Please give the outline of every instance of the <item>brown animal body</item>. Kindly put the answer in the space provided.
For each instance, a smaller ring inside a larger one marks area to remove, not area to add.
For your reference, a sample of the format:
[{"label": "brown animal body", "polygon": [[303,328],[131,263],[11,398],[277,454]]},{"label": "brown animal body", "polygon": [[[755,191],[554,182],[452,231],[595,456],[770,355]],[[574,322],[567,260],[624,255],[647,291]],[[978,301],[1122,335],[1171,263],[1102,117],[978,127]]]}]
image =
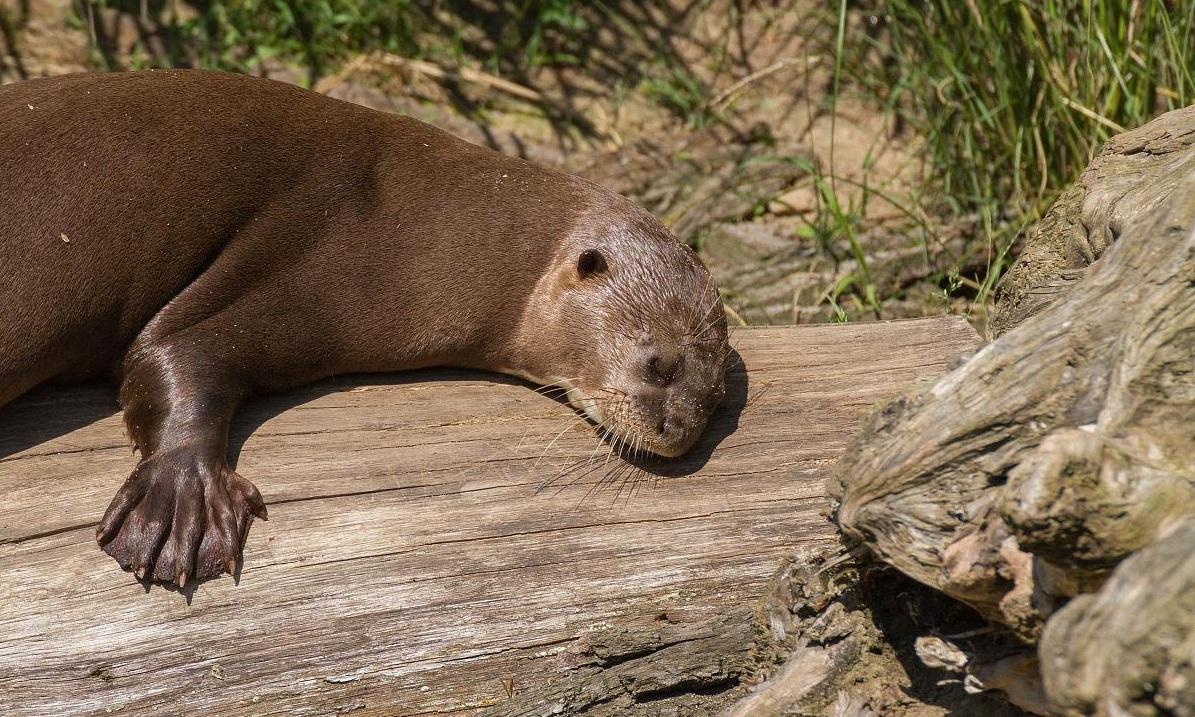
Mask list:
[{"label": "brown animal body", "polygon": [[266,517],[259,491],[226,466],[228,424],[245,395],[277,391],[337,373],[457,366],[498,371],[557,386],[617,443],[671,457],[691,447],[723,393],[727,332],[716,290],[696,257],[641,208],[591,183],[475,146],[408,118],[384,114],[266,80],[210,72],[159,71],[61,77],[0,88],[0,405],[43,382],[107,376],[118,382],[127,426],[143,457],[97,527],[97,540],[124,567],[147,579],[179,582],[234,570],[252,516]]}]

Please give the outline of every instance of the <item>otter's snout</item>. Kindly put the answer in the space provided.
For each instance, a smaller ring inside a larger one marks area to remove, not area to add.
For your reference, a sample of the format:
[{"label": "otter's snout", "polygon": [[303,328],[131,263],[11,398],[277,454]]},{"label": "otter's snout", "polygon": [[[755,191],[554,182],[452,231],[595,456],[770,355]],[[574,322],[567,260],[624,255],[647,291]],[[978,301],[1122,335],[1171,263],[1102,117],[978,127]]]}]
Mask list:
[{"label": "otter's snout", "polygon": [[704,427],[706,421],[705,417],[691,416],[684,418],[667,414],[658,423],[659,445],[658,453],[666,457],[674,457],[679,456],[689,450],[696,441]]},{"label": "otter's snout", "polygon": [[649,447],[653,452],[664,457],[677,457],[688,451],[696,442],[705,426],[708,416],[694,410],[687,405],[681,405],[670,401],[657,404],[656,418],[654,422],[655,436]]},{"label": "otter's snout", "polygon": [[634,363],[639,385],[633,393],[636,412],[640,418],[640,430],[649,435],[648,446],[652,452],[665,457],[676,457],[682,455],[695,443],[705,426],[712,408],[721,397],[708,395],[722,383],[705,375],[699,356],[686,354],[685,347],[675,347],[645,340],[640,342]]}]

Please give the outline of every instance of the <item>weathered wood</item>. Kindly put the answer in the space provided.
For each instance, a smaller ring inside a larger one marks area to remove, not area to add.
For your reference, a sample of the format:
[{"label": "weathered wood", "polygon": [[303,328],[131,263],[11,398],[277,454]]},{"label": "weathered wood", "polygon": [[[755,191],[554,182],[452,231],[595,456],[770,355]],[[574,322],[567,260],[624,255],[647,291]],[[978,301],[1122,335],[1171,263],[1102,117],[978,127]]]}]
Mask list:
[{"label": "weathered wood", "polygon": [[1081,175],[1077,182],[1059,197],[1043,219],[1031,230],[1017,261],[999,283],[997,299],[989,326],[992,336],[1000,336],[1048,306],[1081,279],[1129,225],[1148,217],[1168,198],[1181,178],[1189,173],[1195,144],[1195,106],[1169,112],[1141,127],[1112,137]]},{"label": "weathered wood", "polygon": [[[485,708],[528,715],[562,695],[580,695],[626,661],[679,645],[675,655],[708,638],[713,651],[751,648],[743,622],[784,554],[832,541],[822,486],[829,469],[870,408],[914,380],[940,373],[953,356],[973,349],[977,338],[961,318],[882,324],[739,330],[733,339],[747,369],[732,372],[728,401],[691,457],[670,465],[646,463],[636,485],[598,482],[620,465],[566,406],[499,377],[458,371],[340,379],[252,403],[234,427],[232,455],[239,471],[258,485],[269,504],[270,520],[252,526],[242,576],[209,581],[183,592],[141,586],[98,550],[93,526],[134,463],[109,389],[98,387],[44,389],[0,411],[0,711],[4,716],[198,713],[229,715],[458,714]],[[731,690],[750,677],[737,657],[725,669],[673,674],[644,662],[638,674],[607,687],[608,708],[689,693]],[[594,471],[569,473],[544,489],[556,474],[588,459]],[[745,616],[726,630],[703,631],[737,614]]]},{"label": "weathered wood", "polygon": [[965,671],[994,688],[1013,675],[1009,697],[1042,714],[1195,716],[1195,620],[1190,596],[1195,589],[1195,338],[1195,106],[1114,138],[1034,234],[1003,292],[994,330],[1003,334],[964,365],[926,390],[911,393],[877,413],[842,461],[833,490],[842,498],[836,515],[844,531],[903,573],[972,605],[1025,642],[1020,654],[977,659]]}]

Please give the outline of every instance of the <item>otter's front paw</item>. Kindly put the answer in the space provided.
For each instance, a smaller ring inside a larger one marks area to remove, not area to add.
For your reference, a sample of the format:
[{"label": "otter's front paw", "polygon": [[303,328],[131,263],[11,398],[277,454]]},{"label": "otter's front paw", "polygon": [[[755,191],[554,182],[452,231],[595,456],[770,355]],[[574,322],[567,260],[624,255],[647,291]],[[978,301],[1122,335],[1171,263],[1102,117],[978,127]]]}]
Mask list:
[{"label": "otter's front paw", "polygon": [[114,497],[97,529],[97,541],[125,570],[132,570],[139,579],[174,582],[182,587],[191,576],[197,579],[214,577],[225,571],[234,572],[240,556],[242,545],[254,516],[266,519],[266,508],[256,487],[226,467],[214,465],[187,451],[164,451],[143,460]]}]

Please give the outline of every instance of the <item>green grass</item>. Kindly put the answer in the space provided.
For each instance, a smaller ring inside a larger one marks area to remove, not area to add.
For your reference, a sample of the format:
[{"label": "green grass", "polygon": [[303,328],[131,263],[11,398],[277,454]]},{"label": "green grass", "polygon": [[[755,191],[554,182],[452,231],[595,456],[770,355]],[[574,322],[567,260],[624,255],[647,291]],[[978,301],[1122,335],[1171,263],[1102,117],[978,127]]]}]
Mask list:
[{"label": "green grass", "polygon": [[[880,93],[926,143],[936,215],[970,218],[991,243],[990,262],[979,282],[978,303],[986,300],[1008,261],[1008,248],[1017,233],[1039,218],[1056,196],[1075,179],[1106,139],[1115,133],[1144,124],[1162,112],[1195,102],[1195,2],[1152,0],[885,0],[880,6],[884,29],[875,38],[850,46],[840,41],[836,49],[839,66],[852,82]],[[840,7],[840,28],[846,25],[846,2]]]},{"label": "green grass", "polygon": [[638,88],[647,98],[665,108],[682,120],[690,127],[699,128],[706,126],[714,121],[714,114],[708,106],[708,90],[692,73],[683,68],[672,67],[656,70],[642,79]]},{"label": "green grass", "polygon": [[420,17],[408,0],[395,0],[385,3],[344,0],[215,0],[196,18],[181,25],[179,33],[194,50],[197,65],[244,72],[274,58],[302,64],[314,78],[352,53],[375,50],[412,54],[418,51],[417,33]]},{"label": "green grass", "polygon": [[[490,11],[455,14],[450,5],[436,0],[184,0],[140,6],[136,0],[84,0],[75,6],[75,23],[80,27],[92,24],[96,8],[111,7],[128,17],[138,17],[148,7],[148,23],[158,27],[168,47],[165,56],[155,56],[142,47],[135,48],[130,62],[137,67],[193,66],[254,73],[266,63],[296,66],[307,71],[309,83],[332,72],[338,65],[358,54],[380,50],[408,57],[434,56],[459,62],[467,53],[461,46],[465,35],[489,47],[486,65],[495,73],[507,75],[538,66],[575,64],[577,39],[589,27],[578,0],[496,0]],[[99,46],[93,48],[100,66],[111,65],[117,58],[107,56]],[[102,45],[104,39],[92,29],[93,44]],[[442,21],[450,16],[451,31]]]},{"label": "green grass", "polygon": [[[633,45],[647,47],[656,41],[645,28],[635,25],[617,0],[495,0],[489,3],[453,3],[442,0],[177,0],[142,5],[138,0],[82,0],[74,5],[73,26],[90,31],[95,64],[106,69],[190,66],[254,74],[264,67],[287,66],[306,71],[305,83],[312,85],[358,54],[377,51],[450,63],[482,64],[487,72],[517,81],[527,81],[538,68],[573,66],[594,62],[592,40],[603,27]],[[664,50],[647,62],[634,62],[617,82],[633,89],[685,121],[690,127],[704,127],[717,119],[709,104],[708,90],[684,63]],[[118,57],[96,20],[98,8],[110,8],[148,29],[156,27],[159,41],[151,52],[142,37],[127,57]],[[709,49],[725,62],[726,46]]]}]

